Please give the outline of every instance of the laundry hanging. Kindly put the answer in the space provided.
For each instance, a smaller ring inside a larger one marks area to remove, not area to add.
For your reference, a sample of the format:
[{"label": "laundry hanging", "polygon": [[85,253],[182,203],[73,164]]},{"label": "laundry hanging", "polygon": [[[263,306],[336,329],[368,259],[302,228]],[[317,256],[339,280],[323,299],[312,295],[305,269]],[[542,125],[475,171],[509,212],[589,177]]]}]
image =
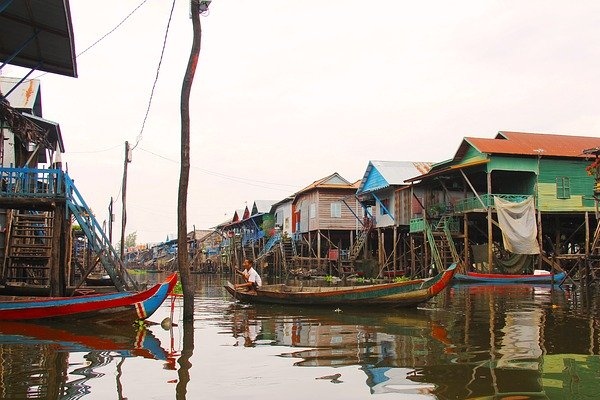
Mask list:
[{"label": "laundry hanging", "polygon": [[494,201],[498,217],[499,225],[502,232],[504,247],[507,251],[517,254],[540,254],[540,248],[537,239],[537,226],[535,216],[534,198],[530,197],[523,201],[517,203],[506,201],[494,195]]}]

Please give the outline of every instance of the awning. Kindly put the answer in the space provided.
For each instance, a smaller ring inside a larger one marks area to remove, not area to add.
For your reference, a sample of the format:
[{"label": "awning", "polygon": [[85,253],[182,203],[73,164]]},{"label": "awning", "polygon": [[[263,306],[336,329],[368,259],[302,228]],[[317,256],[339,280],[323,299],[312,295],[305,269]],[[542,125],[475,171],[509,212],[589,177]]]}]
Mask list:
[{"label": "awning", "polygon": [[473,162],[457,165],[455,165],[435,171],[431,171],[431,172],[414,177],[406,180],[405,182],[410,183],[437,176],[457,171],[471,167],[486,164],[490,162],[489,158],[484,160],[478,160]]},{"label": "awning", "polygon": [[[55,122],[44,119],[31,114],[26,113],[22,113],[23,116],[44,130],[48,132],[47,140],[50,144],[58,146],[61,153],[64,153],[65,151],[59,124]],[[53,150],[57,150],[57,148],[53,148]]]},{"label": "awning", "polygon": [[6,0],[0,3],[0,62],[9,64],[73,77],[77,77],[76,58],[72,25],[68,0]]}]

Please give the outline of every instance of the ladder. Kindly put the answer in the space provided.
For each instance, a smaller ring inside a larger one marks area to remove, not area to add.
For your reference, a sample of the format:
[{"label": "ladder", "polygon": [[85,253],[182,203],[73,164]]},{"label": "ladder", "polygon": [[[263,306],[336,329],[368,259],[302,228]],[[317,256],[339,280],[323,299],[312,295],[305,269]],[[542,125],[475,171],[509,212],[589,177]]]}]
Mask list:
[{"label": "ladder", "polygon": [[7,250],[5,254],[5,272],[4,277],[6,282],[47,287],[50,283],[50,262],[54,214],[50,212],[24,211],[15,210],[12,214],[12,219],[8,233]]},{"label": "ladder", "polygon": [[353,246],[350,252],[349,257],[351,261],[355,261],[360,253],[366,242],[373,225],[370,219],[364,224],[362,231]]}]

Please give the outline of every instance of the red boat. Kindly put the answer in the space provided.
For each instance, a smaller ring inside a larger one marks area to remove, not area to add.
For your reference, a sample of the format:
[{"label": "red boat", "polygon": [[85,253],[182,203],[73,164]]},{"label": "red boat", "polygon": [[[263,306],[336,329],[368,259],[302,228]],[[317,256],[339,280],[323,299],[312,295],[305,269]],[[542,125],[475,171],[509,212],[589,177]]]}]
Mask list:
[{"label": "red boat", "polygon": [[119,292],[104,294],[95,294],[71,297],[49,298],[33,298],[19,299],[18,297],[0,298],[0,320],[28,320],[51,319],[81,319],[86,318],[101,321],[130,321],[143,320],[151,316],[160,306],[172,291],[177,281],[177,274],[172,274],[161,283],[157,284],[151,288],[141,292]]}]

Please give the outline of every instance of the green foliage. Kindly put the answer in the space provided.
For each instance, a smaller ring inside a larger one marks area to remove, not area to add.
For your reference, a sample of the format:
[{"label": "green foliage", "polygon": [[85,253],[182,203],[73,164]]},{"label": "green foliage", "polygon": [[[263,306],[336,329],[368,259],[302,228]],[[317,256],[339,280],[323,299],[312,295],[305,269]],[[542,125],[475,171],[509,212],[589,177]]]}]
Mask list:
[{"label": "green foliage", "polygon": [[181,281],[179,279],[173,289],[173,293],[175,294],[179,294],[179,295],[183,294],[183,290]]},{"label": "green foliage", "polygon": [[132,247],[136,246],[137,236],[137,232],[133,232],[129,234],[128,234],[125,239],[125,247]]},{"label": "green foliage", "polygon": [[74,224],[72,226],[72,230],[75,231],[81,231],[82,229],[80,225]]},{"label": "green foliage", "polygon": [[334,282],[333,281],[333,276],[331,275],[326,275],[324,278],[324,280],[328,283]]},{"label": "green foliage", "polygon": [[403,282],[411,280],[409,278],[405,276],[400,276],[402,277],[395,277],[393,281],[395,283]]},{"label": "green foliage", "polygon": [[260,229],[264,232],[266,237],[268,238],[268,237],[272,236],[272,232],[275,225],[275,220],[273,215],[267,214],[263,216],[263,220],[261,224]]}]

